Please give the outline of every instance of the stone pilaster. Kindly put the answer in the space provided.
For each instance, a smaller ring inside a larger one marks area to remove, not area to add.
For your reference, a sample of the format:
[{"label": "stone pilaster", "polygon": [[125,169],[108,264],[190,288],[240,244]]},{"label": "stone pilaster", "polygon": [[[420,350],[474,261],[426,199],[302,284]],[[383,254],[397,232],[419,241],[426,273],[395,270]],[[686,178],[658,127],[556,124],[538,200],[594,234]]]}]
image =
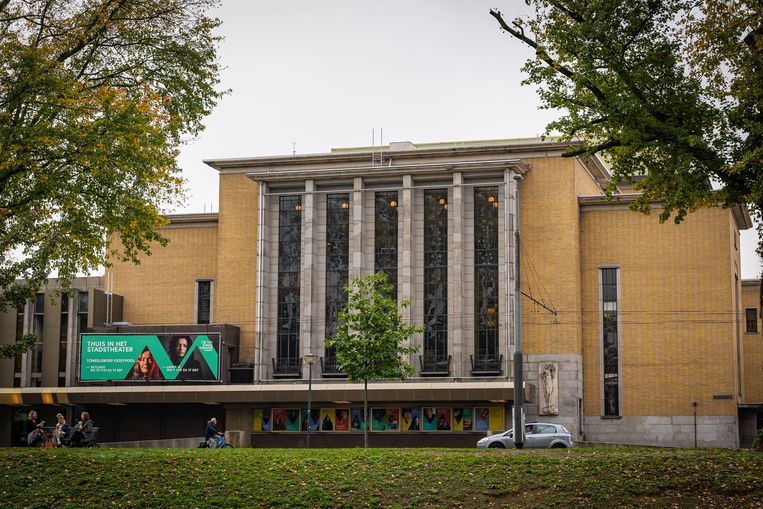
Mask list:
[{"label": "stone pilaster", "polygon": [[350,220],[350,239],[349,243],[350,261],[350,271],[349,269],[350,280],[366,275],[367,268],[364,267],[363,230],[363,207],[364,203],[363,180],[360,176],[353,179],[353,192],[351,197]]},{"label": "stone pilaster", "polygon": [[472,307],[464,300],[464,278],[465,274],[464,259],[464,198],[463,177],[460,172],[453,172],[453,186],[448,206],[449,240],[449,252],[448,318],[449,352],[452,356],[451,372],[452,376],[463,376],[463,363],[464,355],[469,356],[466,352],[468,348],[464,343],[464,313]]},{"label": "stone pilaster", "polygon": [[314,278],[313,269],[315,250],[315,184],[313,180],[306,180],[305,185],[305,193],[303,199],[302,222],[302,240],[300,292],[300,347],[301,355],[312,352],[313,348],[312,342],[314,319],[314,301],[313,282]]}]

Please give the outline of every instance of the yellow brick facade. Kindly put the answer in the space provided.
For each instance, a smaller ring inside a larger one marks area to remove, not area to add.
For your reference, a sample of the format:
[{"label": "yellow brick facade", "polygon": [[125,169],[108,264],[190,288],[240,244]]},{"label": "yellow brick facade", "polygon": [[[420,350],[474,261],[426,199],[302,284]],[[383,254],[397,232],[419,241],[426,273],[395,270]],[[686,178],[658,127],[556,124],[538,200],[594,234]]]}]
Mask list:
[{"label": "yellow brick facade", "polygon": [[[583,308],[585,399],[585,415],[601,415],[601,334],[599,302],[599,268],[618,267],[620,280],[621,390],[622,415],[648,415],[652,416],[691,415],[695,401],[700,415],[734,415],[737,401],[736,338],[734,311],[734,272],[739,260],[729,258],[728,210],[718,208],[702,210],[690,215],[679,225],[658,222],[658,209],[648,216],[634,213],[623,206],[603,205],[584,209],[582,214],[583,276]],[[713,399],[721,395],[730,399]]]},{"label": "yellow brick facade", "polygon": [[[153,324],[189,324],[196,323],[195,311],[196,299],[196,281],[200,279],[217,280],[217,252],[218,230],[216,221],[199,224],[191,223],[184,227],[172,225],[162,229],[161,234],[169,240],[168,246],[154,245],[150,256],[141,256],[141,264],[117,263],[106,272],[113,281],[113,292],[124,297],[123,313],[124,319],[136,325]],[[218,320],[213,313],[213,320]]]}]

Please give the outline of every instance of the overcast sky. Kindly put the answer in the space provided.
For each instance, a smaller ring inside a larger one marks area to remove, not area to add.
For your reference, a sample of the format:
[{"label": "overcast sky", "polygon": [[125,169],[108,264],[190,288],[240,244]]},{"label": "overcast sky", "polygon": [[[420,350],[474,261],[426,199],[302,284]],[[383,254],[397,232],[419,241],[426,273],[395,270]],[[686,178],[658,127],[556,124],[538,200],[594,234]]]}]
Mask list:
[{"label": "overcast sky", "polygon": [[[195,140],[182,148],[179,161],[189,185],[188,204],[175,212],[218,211],[217,173],[202,163],[204,159],[313,153],[327,152],[333,147],[368,146],[374,129],[377,145],[382,128],[385,144],[391,141],[429,142],[509,138],[538,136],[558,113],[541,109],[534,89],[522,85],[521,65],[532,54],[518,42],[501,32],[488,10],[496,6],[509,18],[528,12],[521,0],[224,0],[215,14],[223,21],[221,32],[225,39],[218,52],[223,66],[222,87],[232,89],[206,121],[206,130]],[[743,278],[759,277],[760,269],[754,251],[755,233],[743,231]]]}]

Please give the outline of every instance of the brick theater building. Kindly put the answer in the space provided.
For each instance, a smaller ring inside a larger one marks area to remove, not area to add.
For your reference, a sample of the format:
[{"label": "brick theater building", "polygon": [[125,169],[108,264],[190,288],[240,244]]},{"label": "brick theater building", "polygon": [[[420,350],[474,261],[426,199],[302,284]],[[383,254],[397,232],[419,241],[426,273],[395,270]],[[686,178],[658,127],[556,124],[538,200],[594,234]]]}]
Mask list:
[{"label": "brick theater building", "polygon": [[[348,384],[325,340],[336,333],[338,311],[347,299],[341,288],[351,279],[382,270],[390,275],[398,298],[412,301],[404,316],[426,330],[410,340],[422,350],[408,359],[416,371],[408,381],[369,383],[372,446],[473,446],[480,436],[510,427],[514,395],[514,283],[519,274],[522,292],[521,319],[526,419],[561,423],[579,440],[678,446],[746,446],[760,420],[763,398],[761,334],[754,282],[741,282],[739,231],[752,226],[744,208],[706,208],[691,214],[679,225],[628,210],[637,195],[624,185],[608,201],[603,194],[611,179],[601,160],[561,157],[567,144],[531,139],[431,144],[395,143],[380,148],[334,149],[330,153],[206,161],[220,174],[220,213],[175,215],[161,233],[171,241],[137,265],[117,264],[106,273],[110,296],[118,296],[120,318],[93,323],[68,343],[66,370],[56,376],[11,375],[13,360],[0,363],[2,408],[7,418],[28,408],[89,408],[103,430],[122,427],[116,435],[137,440],[198,436],[205,418],[216,415],[228,429],[243,430],[244,444],[259,446],[303,446],[308,425],[316,446],[361,445],[362,384]],[[149,351],[159,367],[157,378],[129,378],[139,352]],[[187,361],[171,356],[182,341],[194,357]],[[312,372],[313,414],[307,416],[308,372]],[[517,223],[521,234],[519,273],[514,258]],[[308,353],[319,357],[310,371],[304,361]],[[3,315],[1,324],[16,323],[16,313]],[[42,367],[55,360],[44,352]]]}]

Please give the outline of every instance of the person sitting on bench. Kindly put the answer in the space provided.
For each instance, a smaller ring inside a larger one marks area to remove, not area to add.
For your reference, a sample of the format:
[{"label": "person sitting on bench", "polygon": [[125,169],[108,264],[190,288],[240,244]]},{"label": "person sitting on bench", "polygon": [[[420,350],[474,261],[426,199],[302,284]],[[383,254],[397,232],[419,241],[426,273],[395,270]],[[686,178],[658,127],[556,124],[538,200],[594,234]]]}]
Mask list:
[{"label": "person sitting on bench", "polygon": [[78,421],[69,443],[69,447],[82,447],[92,442],[93,436],[93,421],[91,420],[88,412],[82,412],[80,421]]}]

